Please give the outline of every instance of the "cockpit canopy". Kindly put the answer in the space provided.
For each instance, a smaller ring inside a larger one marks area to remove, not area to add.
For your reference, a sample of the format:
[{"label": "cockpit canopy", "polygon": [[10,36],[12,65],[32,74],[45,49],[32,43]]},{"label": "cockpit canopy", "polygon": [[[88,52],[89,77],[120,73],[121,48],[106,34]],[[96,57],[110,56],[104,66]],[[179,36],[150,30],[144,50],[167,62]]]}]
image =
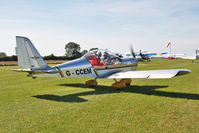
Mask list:
[{"label": "cockpit canopy", "polygon": [[93,67],[97,67],[109,65],[114,65],[121,64],[122,62],[120,57],[114,53],[113,53],[110,51],[106,49],[96,49],[98,50],[94,50],[90,51],[83,56],[91,63]]}]

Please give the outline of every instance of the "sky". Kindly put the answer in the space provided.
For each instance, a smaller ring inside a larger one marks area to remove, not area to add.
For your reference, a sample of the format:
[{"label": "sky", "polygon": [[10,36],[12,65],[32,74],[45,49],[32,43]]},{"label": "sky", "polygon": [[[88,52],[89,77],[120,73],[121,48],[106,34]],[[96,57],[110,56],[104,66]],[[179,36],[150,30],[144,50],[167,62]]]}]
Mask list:
[{"label": "sky", "polygon": [[75,42],[80,44],[82,50],[98,47],[99,48],[108,49],[115,52],[124,53],[129,51],[129,46],[132,45],[135,51],[141,50],[151,52],[168,52],[167,43],[172,42],[172,52],[175,53],[190,55],[194,55],[196,49],[199,49],[199,0],[117,0],[61,0],[57,1],[53,0],[19,0],[15,1],[11,0],[0,0],[0,52],[4,52],[8,55],[14,55],[15,51],[16,41],[15,36],[27,36],[33,43],[42,56],[52,54],[60,56],[65,54],[65,45],[69,42]]}]

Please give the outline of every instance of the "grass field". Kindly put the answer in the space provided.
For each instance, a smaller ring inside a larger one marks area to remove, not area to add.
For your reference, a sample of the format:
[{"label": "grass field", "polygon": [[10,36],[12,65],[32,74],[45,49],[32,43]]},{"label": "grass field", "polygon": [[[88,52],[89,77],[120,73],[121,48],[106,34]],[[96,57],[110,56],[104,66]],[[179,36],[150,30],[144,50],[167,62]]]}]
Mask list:
[{"label": "grass field", "polygon": [[170,79],[134,79],[132,85],[121,90],[117,90],[109,86],[113,83],[113,81],[104,79],[98,80],[99,85],[95,88],[89,88],[83,84],[87,79],[73,79],[41,78],[33,79],[29,77],[26,77],[26,73],[13,72],[8,70],[19,68],[16,66],[4,67],[0,67],[0,133],[7,133],[12,132],[21,133],[27,133],[34,132],[49,133],[54,132],[59,133],[63,132],[68,133],[84,133],[93,132],[97,133],[106,132],[130,133],[135,132],[199,132],[199,63],[193,63],[189,60],[158,60],[156,59],[149,63],[145,62],[139,64],[138,69],[140,70],[185,68],[190,69],[192,73]]}]

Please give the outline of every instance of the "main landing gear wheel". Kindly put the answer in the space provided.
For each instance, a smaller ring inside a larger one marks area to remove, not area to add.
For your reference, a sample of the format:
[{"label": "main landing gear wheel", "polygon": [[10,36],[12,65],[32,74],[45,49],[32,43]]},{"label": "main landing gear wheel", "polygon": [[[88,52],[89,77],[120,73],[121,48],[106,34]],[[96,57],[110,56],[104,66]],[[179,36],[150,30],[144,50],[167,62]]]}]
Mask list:
[{"label": "main landing gear wheel", "polygon": [[98,84],[96,80],[89,80],[85,82],[86,85],[90,87],[94,87],[98,85],[96,84]]}]

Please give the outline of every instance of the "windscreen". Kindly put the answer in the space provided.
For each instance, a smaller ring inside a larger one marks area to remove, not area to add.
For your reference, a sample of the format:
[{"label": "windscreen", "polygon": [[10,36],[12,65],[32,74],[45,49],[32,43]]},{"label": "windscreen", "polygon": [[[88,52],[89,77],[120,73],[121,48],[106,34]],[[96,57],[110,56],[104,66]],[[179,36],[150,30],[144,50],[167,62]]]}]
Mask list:
[{"label": "windscreen", "polygon": [[121,64],[121,60],[117,55],[113,53],[108,50],[107,50],[99,49],[101,50],[96,50],[90,51],[84,56],[92,65],[93,66],[95,67],[96,66],[113,65]]}]

